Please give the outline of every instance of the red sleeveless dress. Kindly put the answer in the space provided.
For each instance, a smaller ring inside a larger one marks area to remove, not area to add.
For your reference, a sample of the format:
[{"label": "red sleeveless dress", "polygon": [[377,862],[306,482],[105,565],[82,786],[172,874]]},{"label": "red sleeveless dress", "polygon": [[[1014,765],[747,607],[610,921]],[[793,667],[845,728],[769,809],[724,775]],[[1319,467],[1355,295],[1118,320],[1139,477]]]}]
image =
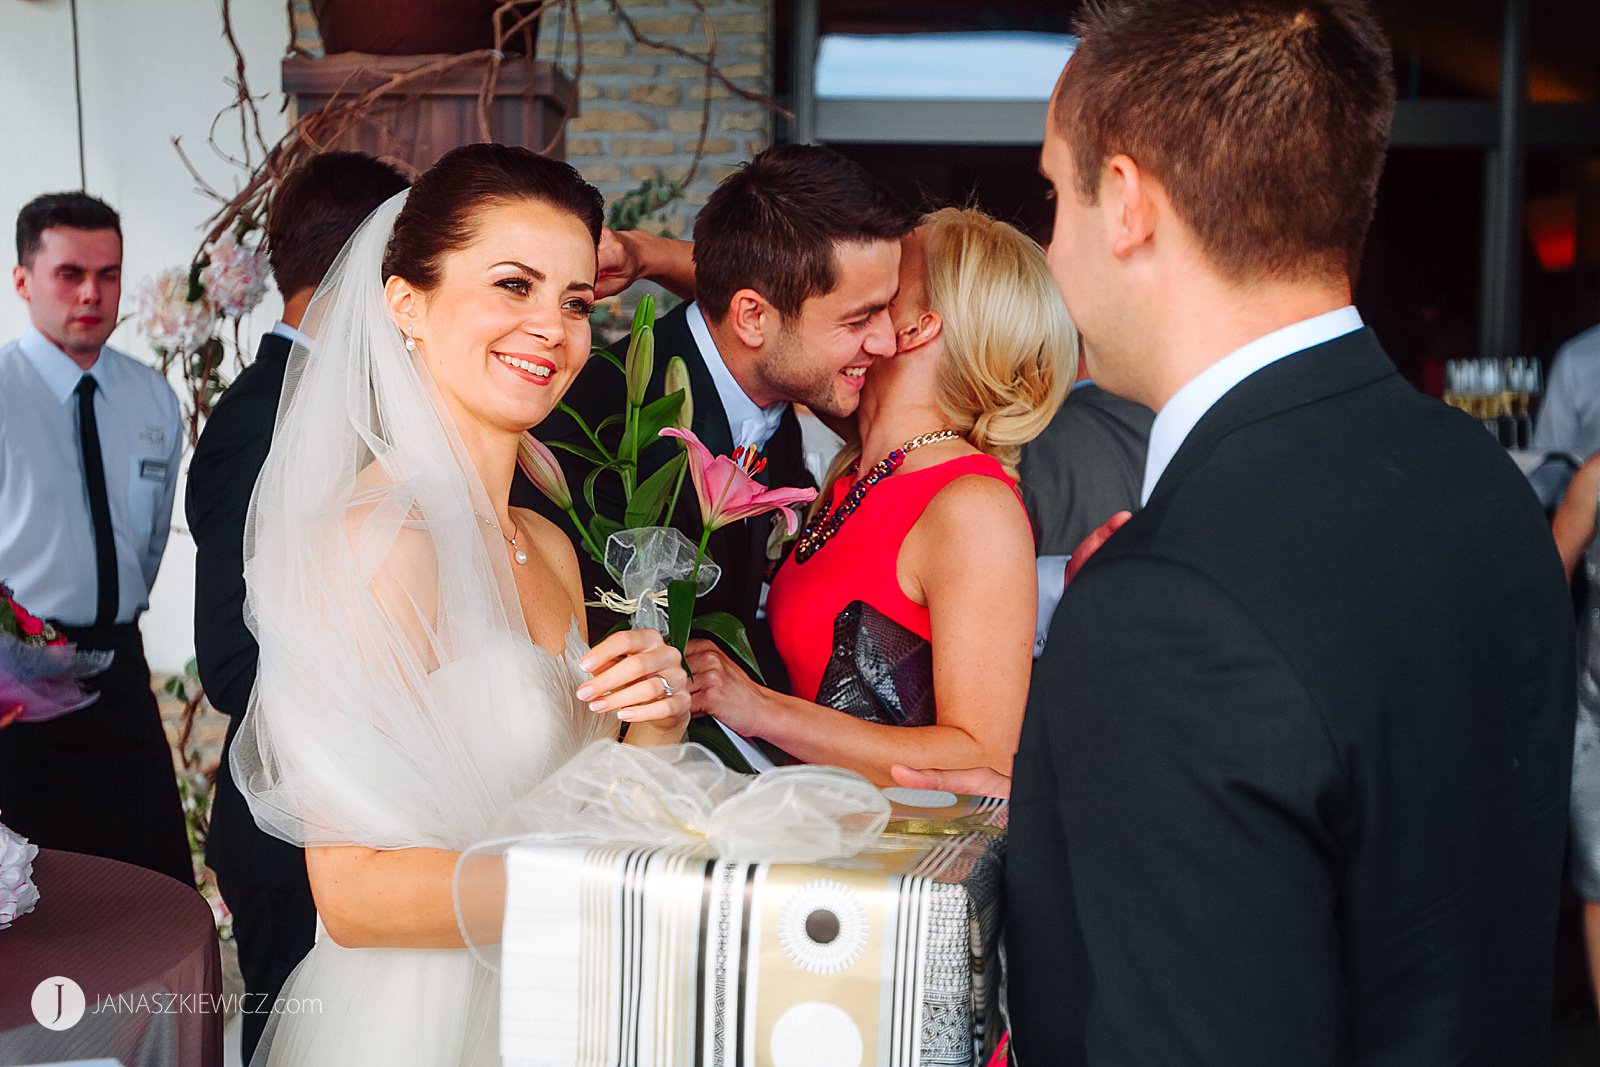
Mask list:
[{"label": "red sleeveless dress", "polygon": [[[914,471],[899,470],[873,487],[832,538],[802,565],[791,554],[772,581],[765,609],[778,651],[790,676],[792,695],[814,700],[832,652],[836,616],[849,604],[860,599],[904,627],[931,641],[930,612],[904,595],[897,577],[897,560],[903,541],[935,495],[949,483],[966,475],[980,475],[1000,479],[1013,489],[1019,509],[1023,504],[1014,482],[995,458],[983,454],[965,456]],[[836,506],[849,491],[854,478],[840,478],[831,489],[831,504]]]}]

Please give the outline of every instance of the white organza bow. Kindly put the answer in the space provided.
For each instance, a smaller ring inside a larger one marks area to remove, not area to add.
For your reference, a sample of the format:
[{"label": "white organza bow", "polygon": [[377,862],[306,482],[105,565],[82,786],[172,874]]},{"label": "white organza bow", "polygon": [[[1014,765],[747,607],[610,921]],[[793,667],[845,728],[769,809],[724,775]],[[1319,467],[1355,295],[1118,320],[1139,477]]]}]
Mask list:
[{"label": "white organza bow", "polygon": [[455,902],[463,939],[478,961],[498,970],[497,956],[506,905],[505,852],[518,845],[579,846],[589,842],[683,849],[729,862],[806,864],[856,855],[879,842],[889,821],[890,804],[881,791],[855,772],[820,766],[781,767],[753,777],[729,770],[708,750],[694,743],[650,749],[598,740],[514,804],[498,827],[500,835],[464,851],[456,867]]},{"label": "white organza bow", "polygon": [[560,843],[587,839],[689,849],[735,862],[809,863],[857,854],[879,839],[887,824],[891,805],[881,792],[863,777],[839,768],[815,766],[781,767],[755,777],[733,772],[702,746],[691,744],[650,749],[601,741],[592,744],[514,806],[507,830],[525,840]]}]

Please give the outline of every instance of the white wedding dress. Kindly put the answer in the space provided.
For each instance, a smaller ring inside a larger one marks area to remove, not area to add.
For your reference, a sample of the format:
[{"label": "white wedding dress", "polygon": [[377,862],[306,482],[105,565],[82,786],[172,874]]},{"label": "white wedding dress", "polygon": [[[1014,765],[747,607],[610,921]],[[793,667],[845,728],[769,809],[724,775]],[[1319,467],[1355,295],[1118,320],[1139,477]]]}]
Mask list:
[{"label": "white wedding dress", "polygon": [[[500,532],[477,518],[495,511],[425,363],[408,349],[383,300],[381,259],[407,194],[398,194],[363,223],[318,290],[301,326],[316,351],[298,343],[291,352],[270,453],[254,490],[245,537],[246,617],[261,647],[256,686],[230,755],[233,773],[261,828],[297,845],[460,851],[517,828],[509,823],[517,803],[588,743],[617,733],[615,716],[594,714],[574,699],[583,647],[574,623],[559,656],[532,643]],[[294,974],[254,1062],[280,1066],[446,1067],[496,1062],[496,978],[464,949],[343,949],[324,935]]]},{"label": "white wedding dress", "polygon": [[[472,958],[467,949],[345,949],[323,935],[281,993],[286,1005],[296,1010],[276,1015],[256,1062],[268,1064],[384,1065],[498,1065],[498,976]],[[556,657],[525,639],[505,635],[472,657],[443,666],[428,678],[440,707],[449,711],[477,771],[512,795],[525,793],[591,741],[615,734],[615,719],[593,713],[571,696],[584,677],[575,664],[587,649],[573,624],[562,656]],[[457,851],[498,834],[504,826],[463,825],[453,846]]]}]

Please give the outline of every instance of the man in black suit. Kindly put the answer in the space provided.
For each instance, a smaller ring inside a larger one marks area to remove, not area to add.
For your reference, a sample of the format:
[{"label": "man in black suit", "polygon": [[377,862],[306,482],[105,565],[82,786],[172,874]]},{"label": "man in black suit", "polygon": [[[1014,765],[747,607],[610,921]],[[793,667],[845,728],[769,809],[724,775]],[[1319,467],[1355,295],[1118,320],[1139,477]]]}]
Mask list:
[{"label": "man in black suit", "polygon": [[[697,217],[692,262],[683,262],[679,290],[692,290],[697,298],[673,309],[656,322],[654,368],[647,397],[663,396],[665,368],[671,356],[684,358],[693,406],[691,429],[713,453],[730,454],[738,447],[755,448],[767,461],[755,477],[773,488],[810,486],[794,403],[827,415],[846,416],[855,410],[862,374],[875,359],[894,355],[895,345],[887,308],[898,290],[899,241],[913,221],[882,184],[854,162],[820,146],[788,145],[767,150],[722,182]],[[767,568],[770,521],[760,519],[733,524],[713,534],[707,552],[722,567],[722,577],[697,610],[730,612],[746,624],[768,683],[784,688],[786,678],[764,622],[757,619]],[[564,400],[592,427],[624,408],[624,379],[610,364],[595,358],[574,383]],[[546,513],[579,541],[566,516],[551,506],[519,474],[512,503]],[[544,442],[586,443],[576,424],[558,411],[533,431]],[[670,522],[697,542],[701,526],[694,494],[686,486]],[[622,495],[617,478],[600,477],[595,491],[602,513],[621,519]],[[675,440],[654,442],[641,457],[641,479],[679,452]],[[586,588],[613,588],[612,580],[578,543]],[[568,478],[576,493],[590,467],[562,452]],[[601,610],[590,619],[590,634],[604,634],[619,618]]]},{"label": "man in black suit", "polygon": [[284,300],[283,318],[261,339],[255,359],[226,390],[207,422],[190,465],[185,513],[197,547],[195,626],[196,657],[202,684],[213,707],[231,716],[216,783],[206,858],[232,914],[247,998],[243,1006],[242,1058],[249,1061],[285,979],[313,944],[315,910],[307,880],[303,850],[259,830],[229,770],[229,752],[255,682],[259,648],[244,620],[243,541],[250,496],[269,451],[290,349],[303,339],[297,329],[319,283],[350,236],[374,209],[409,183],[395,168],[360,153],[335,152],[318,155],[288,177],[273,198],[268,214],[267,243],[274,280]]},{"label": "man in black suit", "polygon": [[1410,389],[1351,305],[1352,275],[1372,213],[1394,100],[1387,40],[1360,0],[1107,0],[1080,15],[1082,42],[1057,87],[1041,160],[1058,202],[1051,265],[1085,341],[1090,370],[1105,388],[1155,409],[1140,511],[1085,565],[1068,589],[1041,661],[1016,760],[1007,879],[1009,988],[1018,1064],[1371,1065],[1548,1064],[1552,962],[1574,724],[1572,627],[1561,572],[1538,504],[1510,461],[1476,423]]}]

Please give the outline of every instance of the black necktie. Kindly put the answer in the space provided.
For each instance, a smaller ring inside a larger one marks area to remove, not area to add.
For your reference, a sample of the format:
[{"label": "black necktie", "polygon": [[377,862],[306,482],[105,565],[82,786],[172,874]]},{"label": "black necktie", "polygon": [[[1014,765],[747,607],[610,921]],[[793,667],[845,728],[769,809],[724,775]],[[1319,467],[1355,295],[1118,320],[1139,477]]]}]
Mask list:
[{"label": "black necktie", "polygon": [[97,608],[95,626],[115,624],[119,600],[117,560],[102,457],[93,401],[96,383],[91,376],[84,374],[75,390],[78,400],[78,420],[81,452],[94,533],[97,582]]}]

